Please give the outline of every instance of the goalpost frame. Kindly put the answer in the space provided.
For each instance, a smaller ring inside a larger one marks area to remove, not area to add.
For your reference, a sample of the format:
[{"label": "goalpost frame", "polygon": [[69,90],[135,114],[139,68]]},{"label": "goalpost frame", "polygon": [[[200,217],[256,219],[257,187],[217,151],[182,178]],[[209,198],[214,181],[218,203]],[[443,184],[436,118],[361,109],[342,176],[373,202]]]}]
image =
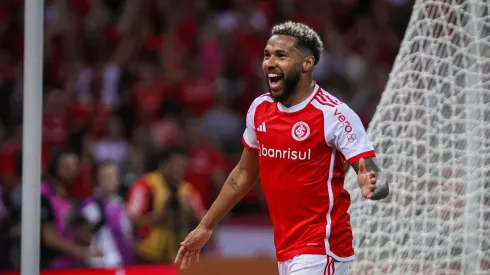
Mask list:
[{"label": "goalpost frame", "polygon": [[42,82],[43,68],[44,4],[44,0],[25,0],[24,15],[24,31],[23,110],[23,130],[22,153],[22,209],[21,232],[21,275],[37,275],[40,271],[40,191],[41,169],[41,145],[42,105],[42,95],[43,91]]},{"label": "goalpost frame", "polygon": [[[466,256],[462,264],[462,271],[465,274],[475,274],[482,270],[480,268],[481,263],[477,256],[482,246],[480,241],[484,235],[477,229],[484,228],[480,224],[484,218],[479,216],[483,211],[483,195],[477,190],[484,190],[485,177],[480,172],[484,164],[482,159],[474,158],[477,156],[481,146],[478,139],[483,135],[478,132],[483,130],[484,116],[482,102],[484,102],[482,87],[483,80],[482,78],[483,72],[480,64],[480,60],[472,60],[473,62],[467,64],[469,72],[465,80],[470,88],[465,95],[466,105],[471,106],[467,111],[467,120],[466,127],[470,137],[467,147],[467,166],[471,169],[468,173],[465,185],[465,204],[464,213],[465,217],[464,230],[464,240],[463,255]],[[483,11],[478,9],[478,4],[474,1],[469,1],[468,6],[468,10],[473,16],[466,26],[467,33],[477,40],[484,40],[483,30],[478,28],[478,20],[482,20],[484,16]],[[482,56],[480,45],[477,43],[467,49],[468,53],[480,57]]]}]

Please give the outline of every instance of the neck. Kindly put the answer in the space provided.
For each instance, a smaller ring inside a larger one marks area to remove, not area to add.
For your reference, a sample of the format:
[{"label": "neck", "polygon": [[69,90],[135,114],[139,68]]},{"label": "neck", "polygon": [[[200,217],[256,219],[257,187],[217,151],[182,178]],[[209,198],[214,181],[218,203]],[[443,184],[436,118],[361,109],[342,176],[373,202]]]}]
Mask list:
[{"label": "neck", "polygon": [[106,199],[110,197],[111,197],[112,194],[106,190],[102,189],[104,188],[99,188],[98,193],[101,198]]},{"label": "neck", "polygon": [[298,84],[294,92],[286,101],[280,103],[286,107],[290,107],[298,104],[302,102],[310,96],[313,91],[314,85],[311,76],[306,79],[301,79]]},{"label": "neck", "polygon": [[67,191],[64,185],[60,180],[54,179],[50,181],[50,185],[51,185],[53,191],[59,196],[66,196]]},{"label": "neck", "polygon": [[178,183],[178,179],[177,179],[172,175],[173,174],[169,172],[164,170],[163,169],[162,174],[166,182],[170,184],[176,184]]}]

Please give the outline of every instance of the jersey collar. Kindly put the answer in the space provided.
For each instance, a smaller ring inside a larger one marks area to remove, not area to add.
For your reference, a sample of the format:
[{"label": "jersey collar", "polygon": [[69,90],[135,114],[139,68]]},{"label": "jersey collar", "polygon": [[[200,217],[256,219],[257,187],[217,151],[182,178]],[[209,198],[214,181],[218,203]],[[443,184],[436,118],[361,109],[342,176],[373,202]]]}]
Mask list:
[{"label": "jersey collar", "polygon": [[290,107],[287,107],[283,105],[279,102],[277,102],[277,107],[279,111],[288,113],[292,113],[297,112],[303,109],[310,103],[313,98],[317,93],[319,88],[315,81],[312,81],[313,90],[309,97],[297,104]]}]

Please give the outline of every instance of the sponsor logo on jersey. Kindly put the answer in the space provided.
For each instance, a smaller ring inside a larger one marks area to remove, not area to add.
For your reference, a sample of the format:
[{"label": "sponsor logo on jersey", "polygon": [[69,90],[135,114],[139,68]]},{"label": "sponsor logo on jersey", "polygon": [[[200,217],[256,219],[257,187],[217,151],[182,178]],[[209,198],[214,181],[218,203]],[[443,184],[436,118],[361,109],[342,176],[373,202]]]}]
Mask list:
[{"label": "sponsor logo on jersey", "polygon": [[308,124],[305,122],[301,121],[294,124],[291,130],[292,137],[297,141],[302,141],[306,139],[310,134],[310,128]]},{"label": "sponsor logo on jersey", "polygon": [[291,150],[291,148],[285,149],[268,148],[261,144],[259,149],[259,156],[263,157],[267,157],[279,159],[298,160],[311,160],[311,149],[304,151]]},{"label": "sponsor logo on jersey", "polygon": [[[340,109],[336,109],[335,108],[334,115],[338,120],[338,121],[342,123],[344,127],[344,130],[348,133],[352,132],[352,128],[350,123],[346,118],[339,110]],[[355,136],[354,139],[355,141]]]}]

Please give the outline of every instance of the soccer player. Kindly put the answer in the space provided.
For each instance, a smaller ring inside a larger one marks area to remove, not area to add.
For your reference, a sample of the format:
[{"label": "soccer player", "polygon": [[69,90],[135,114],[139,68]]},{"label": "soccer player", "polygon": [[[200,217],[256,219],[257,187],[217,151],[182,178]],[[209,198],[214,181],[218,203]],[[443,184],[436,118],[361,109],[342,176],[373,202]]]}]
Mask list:
[{"label": "soccer player", "polygon": [[183,269],[198,261],[200,250],[209,239],[216,225],[255,184],[259,175],[274,229],[274,238],[280,275],[299,275],[348,274],[349,264],[354,258],[352,229],[347,211],[350,205],[350,196],[343,186],[346,171],[344,164],[346,160],[358,173],[358,184],[363,197],[373,200],[384,199],[390,191],[385,176],[375,159],[375,153],[358,116],[346,105],[318,86],[312,79],[313,68],[318,63],[323,45],[317,33],[304,24],[288,22],[275,26],[264,50],[263,71],[270,91],[254,100],[247,114],[245,131],[242,139],[245,147],[239,162],[227,179],[219,195],[199,225],[183,241],[175,262]]}]

